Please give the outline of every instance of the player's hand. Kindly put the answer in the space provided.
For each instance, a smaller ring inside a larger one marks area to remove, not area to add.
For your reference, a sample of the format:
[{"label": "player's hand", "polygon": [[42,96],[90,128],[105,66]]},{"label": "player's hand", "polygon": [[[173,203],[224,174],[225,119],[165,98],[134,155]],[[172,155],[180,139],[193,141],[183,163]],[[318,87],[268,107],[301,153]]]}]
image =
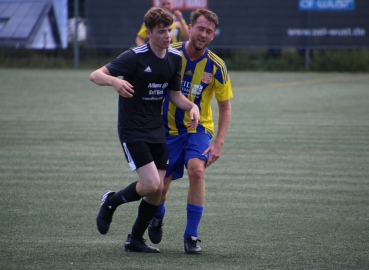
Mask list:
[{"label": "player's hand", "polygon": [[197,105],[193,104],[192,108],[189,113],[190,113],[190,117],[192,121],[189,124],[188,122],[187,128],[190,129],[196,129],[199,122],[200,118],[199,110]]},{"label": "player's hand", "polygon": [[134,92],[133,87],[128,81],[119,79],[117,78],[112,85],[116,91],[119,95],[125,98],[130,98],[133,96]]},{"label": "player's hand", "polygon": [[208,160],[205,166],[208,167],[219,159],[221,153],[221,149],[222,145],[217,143],[215,140],[202,154],[203,155],[208,155]]},{"label": "player's hand", "polygon": [[176,9],[173,13],[176,18],[180,21],[182,21],[183,17],[182,13],[180,12],[182,11],[177,10]]}]

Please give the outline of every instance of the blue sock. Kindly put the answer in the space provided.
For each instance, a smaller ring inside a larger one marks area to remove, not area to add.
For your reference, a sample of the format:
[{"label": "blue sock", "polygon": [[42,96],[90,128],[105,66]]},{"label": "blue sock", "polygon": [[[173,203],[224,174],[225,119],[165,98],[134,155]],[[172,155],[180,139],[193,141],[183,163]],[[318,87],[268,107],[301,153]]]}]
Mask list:
[{"label": "blue sock", "polygon": [[166,211],[166,206],[165,201],[164,203],[160,205],[155,216],[154,215],[154,219],[159,220],[163,219],[165,215]]},{"label": "blue sock", "polygon": [[198,237],[198,229],[201,219],[204,208],[204,206],[198,206],[190,204],[187,204],[187,209],[186,207],[187,213],[187,225],[184,234],[184,239],[186,239],[192,236],[194,237]]}]

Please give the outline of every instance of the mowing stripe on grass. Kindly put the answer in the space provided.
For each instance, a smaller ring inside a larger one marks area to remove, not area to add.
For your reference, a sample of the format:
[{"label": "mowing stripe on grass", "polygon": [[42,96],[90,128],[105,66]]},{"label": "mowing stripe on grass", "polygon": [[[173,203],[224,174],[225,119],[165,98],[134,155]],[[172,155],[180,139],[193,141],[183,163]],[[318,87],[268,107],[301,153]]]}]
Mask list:
[{"label": "mowing stripe on grass", "polygon": [[259,85],[249,86],[245,86],[233,87],[234,91],[255,90],[274,88],[286,87],[297,86],[306,85],[317,84],[333,82],[344,82],[358,80],[364,80],[369,79],[369,75],[359,75],[359,76],[335,77],[330,78],[314,79],[307,80],[301,81],[283,82],[281,83],[274,83]]}]

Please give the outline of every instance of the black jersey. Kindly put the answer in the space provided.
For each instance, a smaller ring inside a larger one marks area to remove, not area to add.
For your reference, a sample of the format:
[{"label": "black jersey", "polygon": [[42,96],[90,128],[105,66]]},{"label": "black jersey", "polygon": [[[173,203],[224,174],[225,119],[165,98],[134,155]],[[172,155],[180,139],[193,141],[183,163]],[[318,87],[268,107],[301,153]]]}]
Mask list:
[{"label": "black jersey", "polygon": [[153,52],[148,44],[143,45],[129,50],[123,53],[106,66],[112,76],[122,76],[132,85],[135,92],[132,98],[124,98],[119,95],[118,120],[118,131],[119,137],[122,142],[126,142],[143,141],[151,143],[165,143],[165,133],[161,115],[163,98],[168,90],[180,91],[181,54],[176,49],[168,48],[164,58],[158,58]]}]

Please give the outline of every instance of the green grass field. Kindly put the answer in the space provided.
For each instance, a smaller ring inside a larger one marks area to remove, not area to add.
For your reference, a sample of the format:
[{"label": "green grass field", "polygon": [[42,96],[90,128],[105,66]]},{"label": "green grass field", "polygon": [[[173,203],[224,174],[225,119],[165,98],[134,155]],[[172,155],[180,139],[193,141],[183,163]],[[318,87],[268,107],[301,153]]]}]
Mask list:
[{"label": "green grass field", "polygon": [[329,73],[270,73],[230,72],[234,91],[232,122],[220,160],[207,170],[207,197],[200,232],[201,245],[204,252],[200,257],[184,255],[182,238],[186,216],[186,197],[188,182],[187,177],[172,184],[169,197],[160,254],[137,254],[124,252],[124,241],[136,215],[138,203],[121,206],[116,213],[109,233],[103,237],[96,231],[95,220],[102,192],[107,189],[117,190],[137,179],[126,164],[116,132],[117,96],[112,88],[96,86],[88,80],[89,71],[55,70],[0,69],[0,269],[369,269],[369,74]]}]

